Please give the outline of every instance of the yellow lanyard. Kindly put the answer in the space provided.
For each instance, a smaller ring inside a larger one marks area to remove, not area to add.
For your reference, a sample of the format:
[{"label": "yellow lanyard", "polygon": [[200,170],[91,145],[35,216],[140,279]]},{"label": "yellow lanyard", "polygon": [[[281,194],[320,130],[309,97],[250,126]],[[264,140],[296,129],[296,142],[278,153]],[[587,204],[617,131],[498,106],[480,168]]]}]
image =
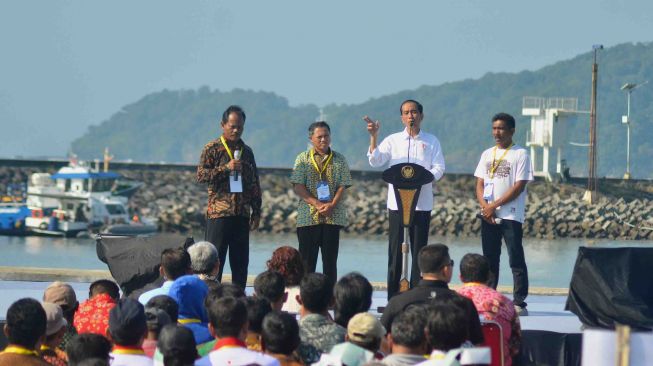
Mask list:
[{"label": "yellow lanyard", "polygon": [[30,350],[26,348],[18,346],[9,346],[5,348],[5,350],[1,353],[10,353],[22,355],[29,355],[38,356],[37,352],[33,350]]},{"label": "yellow lanyard", "polygon": [[326,161],[323,162],[322,170],[320,170],[317,163],[315,159],[315,151],[313,148],[311,151],[311,157],[312,163],[319,175],[319,179],[321,180],[322,179],[322,175],[326,169],[333,156],[333,152],[331,150],[329,154],[329,155],[326,160]]},{"label": "yellow lanyard", "polygon": [[234,158],[234,156],[227,144],[225,138],[224,140],[224,136],[221,136],[220,138],[222,143],[226,150],[231,160],[235,159]]},{"label": "yellow lanyard", "polygon": [[493,152],[493,157],[489,175],[491,180],[493,178],[495,173],[501,162],[501,160],[502,162],[513,145],[514,147],[514,143],[510,143],[512,144],[507,148],[499,159],[499,160],[495,162],[497,146],[494,147]]},{"label": "yellow lanyard", "polygon": [[181,324],[199,323],[201,322],[200,319],[192,318],[188,318],[184,319],[178,319],[178,323]]}]

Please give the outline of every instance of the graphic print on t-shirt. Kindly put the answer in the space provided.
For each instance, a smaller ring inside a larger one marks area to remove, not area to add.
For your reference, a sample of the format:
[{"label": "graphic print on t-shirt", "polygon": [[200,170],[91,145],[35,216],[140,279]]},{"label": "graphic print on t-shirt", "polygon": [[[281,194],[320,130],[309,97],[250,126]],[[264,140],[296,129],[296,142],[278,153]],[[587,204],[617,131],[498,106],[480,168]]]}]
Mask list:
[{"label": "graphic print on t-shirt", "polygon": [[[493,174],[494,178],[505,178],[510,176],[511,170],[511,166],[509,162],[505,160],[501,160],[500,162],[499,160],[498,166]],[[490,161],[486,163],[486,171],[489,176],[491,176],[492,162]]]}]

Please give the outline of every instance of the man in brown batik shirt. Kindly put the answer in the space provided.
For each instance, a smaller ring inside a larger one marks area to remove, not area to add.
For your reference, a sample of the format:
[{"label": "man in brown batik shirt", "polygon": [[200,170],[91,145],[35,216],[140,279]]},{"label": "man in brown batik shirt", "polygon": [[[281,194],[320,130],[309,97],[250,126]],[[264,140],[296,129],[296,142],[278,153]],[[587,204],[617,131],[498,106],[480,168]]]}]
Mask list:
[{"label": "man in brown batik shirt", "polygon": [[206,144],[202,152],[197,171],[197,182],[208,184],[208,201],[205,240],[215,245],[218,250],[221,265],[216,279],[221,280],[227,252],[229,252],[229,260],[232,271],[232,282],[240,286],[244,289],[246,285],[249,256],[249,231],[258,229],[261,213],[261,190],[253,150],[241,140],[246,117],[245,113],[241,107],[233,105],[224,110],[221,122],[222,136]]}]

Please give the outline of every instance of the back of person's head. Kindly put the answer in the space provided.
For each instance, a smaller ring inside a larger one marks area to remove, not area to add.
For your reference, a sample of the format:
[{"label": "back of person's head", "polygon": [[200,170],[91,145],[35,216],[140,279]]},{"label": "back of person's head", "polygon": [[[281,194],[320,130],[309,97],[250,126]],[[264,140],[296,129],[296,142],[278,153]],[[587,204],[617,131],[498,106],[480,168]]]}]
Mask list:
[{"label": "back of person's head", "polygon": [[385,331],[379,320],[371,314],[366,312],[362,312],[353,316],[349,321],[347,327],[347,337],[350,342],[372,352],[376,352],[380,347],[382,339],[385,335]]},{"label": "back of person's head", "polygon": [[489,264],[486,258],[482,255],[474,253],[468,253],[461,258],[460,269],[460,275],[461,279],[464,283],[471,282],[486,283],[489,278]]},{"label": "back of person's head", "polygon": [[199,319],[201,323],[207,323],[208,320],[205,305],[205,299],[208,293],[208,287],[204,281],[194,275],[186,275],[176,279],[169,289],[168,295],[178,303],[178,319]]},{"label": "back of person's head", "polygon": [[115,305],[109,312],[109,331],[111,338],[115,344],[122,346],[139,346],[147,331],[147,323],[143,305],[136,301],[130,298],[124,298]]},{"label": "back of person's head", "polygon": [[108,294],[113,300],[118,300],[120,296],[120,290],[118,285],[114,282],[110,280],[106,279],[101,279],[93,282],[89,287],[89,298],[93,297],[100,294]]},{"label": "back of person's head", "polygon": [[254,284],[254,289],[256,296],[267,300],[271,303],[279,301],[284,297],[286,284],[284,277],[278,272],[269,270],[259,274],[255,279]]},{"label": "back of person's head", "polygon": [[272,311],[271,305],[266,299],[255,297],[249,296],[245,300],[247,306],[248,320],[248,330],[252,332],[259,333],[261,332],[262,324],[263,320],[266,315]]},{"label": "back of person's head", "polygon": [[59,344],[61,341],[66,330],[67,322],[63,315],[63,311],[59,305],[52,303],[44,302],[41,304],[46,315],[46,333],[45,331],[46,338],[45,343],[49,345],[52,343]]},{"label": "back of person's head", "polygon": [[434,301],[429,305],[427,324],[427,331],[429,344],[432,350],[437,350],[446,352],[452,349],[458,348],[468,339],[467,321],[465,311],[450,301]]},{"label": "back of person's head", "polygon": [[191,261],[188,252],[182,248],[170,248],[164,250],[161,255],[161,265],[168,280],[174,280],[188,273],[191,267]]},{"label": "back of person's head", "polygon": [[216,248],[212,243],[205,241],[201,241],[192,245],[187,249],[191,262],[191,267],[194,273],[199,274],[210,275],[219,261],[218,253]]},{"label": "back of person's head", "polygon": [[466,340],[470,341],[473,344],[481,344],[484,339],[478,312],[472,300],[453,291],[446,293],[442,293],[435,298],[429,303],[442,303],[444,302],[449,303],[457,307],[463,311],[465,315]]},{"label": "back of person's head", "polygon": [[34,349],[40,338],[45,334],[47,325],[46,314],[42,306],[37,300],[30,298],[22,298],[13,303],[9,308],[6,315],[6,325],[5,330],[7,338],[10,344],[21,346],[31,350]]},{"label": "back of person's head", "polygon": [[192,366],[198,357],[195,339],[191,330],[185,327],[171,324],[165,326],[161,331],[157,343],[157,347],[163,356],[164,366]]},{"label": "back of person's head", "polygon": [[158,336],[162,328],[167,325],[172,323],[171,319],[165,310],[155,307],[145,305],[145,311],[147,330],[152,334]]},{"label": "back of person's head", "polygon": [[298,250],[289,246],[283,246],[276,249],[273,253],[271,259],[267,261],[267,266],[268,270],[272,270],[280,273],[285,277],[286,285],[290,287],[299,285],[305,273],[305,269],[303,260]]},{"label": "back of person's head", "polygon": [[418,263],[420,270],[423,274],[432,274],[440,272],[443,268],[451,263],[451,259],[449,255],[449,251],[447,246],[443,244],[438,243],[436,244],[430,244],[421,248],[418,255]]},{"label": "back of person's head", "polygon": [[414,305],[409,307],[394,318],[391,325],[391,336],[393,344],[402,346],[413,349],[418,349],[425,346],[426,342],[425,329],[427,325],[427,313],[428,307],[424,305]]},{"label": "back of person's head", "polygon": [[53,303],[59,305],[62,309],[64,316],[69,322],[72,321],[74,314],[78,307],[78,303],[75,292],[71,285],[56,280],[45,289],[42,301]]},{"label": "back of person's head", "polygon": [[220,283],[214,287],[209,290],[206,297],[204,302],[204,306],[208,309],[211,303],[221,298],[228,297],[232,297],[241,299],[246,297],[245,291],[239,286],[235,284],[231,283]]},{"label": "back of person's head", "polygon": [[372,301],[373,288],[369,281],[361,274],[357,272],[352,272],[340,278],[335,285],[333,291],[335,304],[334,319],[337,324],[346,327],[348,322],[356,313],[367,312],[370,308]]},{"label": "back of person's head", "polygon": [[178,320],[178,305],[176,301],[169,296],[165,295],[157,295],[149,300],[145,305],[145,309],[150,308],[155,308],[160,309],[166,312],[170,319],[172,324],[176,324]]},{"label": "back of person's head", "polygon": [[214,334],[217,338],[232,337],[239,337],[248,320],[247,308],[243,300],[232,297],[224,297],[213,301],[208,309],[210,325],[213,329]]},{"label": "back of person's head", "polygon": [[296,350],[300,343],[299,328],[297,321],[293,315],[285,312],[271,312],[264,317],[262,327],[262,346],[266,352],[279,354],[290,355]]},{"label": "back of person's head", "polygon": [[80,365],[84,360],[91,359],[98,359],[108,361],[112,346],[110,341],[106,338],[98,334],[92,333],[84,333],[73,336],[66,345],[66,353],[68,357],[69,366],[73,366]]},{"label": "back of person's head", "polygon": [[327,310],[333,299],[333,285],[329,278],[325,275],[320,273],[310,273],[303,278],[300,284],[300,295],[302,307],[312,313],[321,313]]}]

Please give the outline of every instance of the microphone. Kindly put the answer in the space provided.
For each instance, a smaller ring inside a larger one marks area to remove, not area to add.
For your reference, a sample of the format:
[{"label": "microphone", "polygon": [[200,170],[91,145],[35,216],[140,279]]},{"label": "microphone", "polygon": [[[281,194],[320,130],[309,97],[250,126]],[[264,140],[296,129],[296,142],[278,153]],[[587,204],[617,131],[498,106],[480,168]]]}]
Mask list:
[{"label": "microphone", "polygon": [[[240,150],[235,150],[234,153],[234,159],[236,160],[240,160]],[[239,177],[239,171],[234,171],[234,180],[237,181],[238,181]]]}]

